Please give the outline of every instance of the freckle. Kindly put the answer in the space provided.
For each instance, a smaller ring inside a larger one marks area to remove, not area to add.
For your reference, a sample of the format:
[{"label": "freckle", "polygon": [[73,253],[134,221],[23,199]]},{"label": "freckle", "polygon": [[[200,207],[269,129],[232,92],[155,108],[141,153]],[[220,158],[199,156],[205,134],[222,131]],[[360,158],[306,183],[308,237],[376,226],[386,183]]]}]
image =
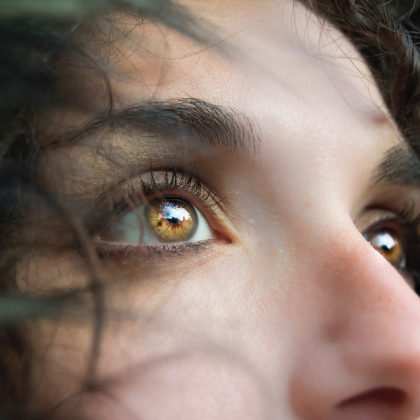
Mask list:
[{"label": "freckle", "polygon": [[159,221],[157,224],[158,227],[161,227],[162,225],[162,221]]}]

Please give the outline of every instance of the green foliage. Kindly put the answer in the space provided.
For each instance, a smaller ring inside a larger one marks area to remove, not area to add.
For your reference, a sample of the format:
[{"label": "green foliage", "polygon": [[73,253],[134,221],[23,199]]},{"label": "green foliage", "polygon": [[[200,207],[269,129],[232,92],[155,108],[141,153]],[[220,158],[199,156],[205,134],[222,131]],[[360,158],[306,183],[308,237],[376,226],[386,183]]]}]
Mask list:
[{"label": "green foliage", "polygon": [[57,19],[80,18],[89,14],[106,10],[110,7],[109,1],[103,0],[23,0],[4,0],[1,2],[0,19],[28,18]]},{"label": "green foliage", "polygon": [[7,325],[24,319],[50,316],[54,316],[60,308],[64,298],[58,297],[46,297],[28,298],[20,297],[4,296],[0,298],[0,325]]}]

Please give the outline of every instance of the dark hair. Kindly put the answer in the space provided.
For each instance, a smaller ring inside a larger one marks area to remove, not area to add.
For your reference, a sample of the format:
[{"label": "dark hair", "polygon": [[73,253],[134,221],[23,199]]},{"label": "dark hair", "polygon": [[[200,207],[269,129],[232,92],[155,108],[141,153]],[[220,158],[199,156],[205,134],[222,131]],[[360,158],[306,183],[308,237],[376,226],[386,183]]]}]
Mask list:
[{"label": "dark hair", "polygon": [[[135,1],[101,0],[94,2],[73,0],[62,4],[59,0],[23,2],[12,0],[0,0],[0,231],[0,375],[0,414],[12,417],[29,416],[27,412],[16,407],[23,407],[31,386],[30,375],[31,347],[25,333],[25,320],[55,315],[63,300],[72,299],[72,294],[32,297],[22,295],[16,285],[16,263],[38,243],[15,233],[22,221],[22,208],[41,201],[65,214],[65,210],[35,182],[34,175],[38,147],[34,117],[36,109],[58,100],[54,87],[58,77],[56,64],[64,55],[77,54],[95,65],[95,60],[73,43],[71,36],[73,29],[83,22],[90,21],[94,26],[94,17],[100,15],[106,17],[108,13],[122,11],[136,15],[140,22],[143,17],[156,19],[200,42],[214,42],[202,22],[198,23],[186,11],[166,0]],[[417,45],[420,39],[420,16],[417,0],[413,3],[364,0],[300,0],[311,10],[344,33],[362,55],[370,68],[386,104],[402,135],[413,150],[420,156],[420,75],[420,57]],[[92,350],[92,365],[87,377],[92,375],[100,341],[100,320],[103,309],[99,284],[92,269],[91,291],[96,303],[97,331]],[[84,234],[69,216],[68,222],[77,240],[84,244]],[[112,92],[109,90],[109,107],[112,111]],[[91,251],[85,246],[84,251],[88,259]]]},{"label": "dark hair", "polygon": [[397,1],[389,2],[366,0],[321,1],[310,0],[302,1],[317,14],[332,24],[347,36],[364,58],[370,69],[390,113],[404,138],[417,154],[420,155],[420,144],[418,139],[420,126],[420,58],[418,46],[420,38],[419,28],[420,22],[419,2],[415,0],[408,2]]}]

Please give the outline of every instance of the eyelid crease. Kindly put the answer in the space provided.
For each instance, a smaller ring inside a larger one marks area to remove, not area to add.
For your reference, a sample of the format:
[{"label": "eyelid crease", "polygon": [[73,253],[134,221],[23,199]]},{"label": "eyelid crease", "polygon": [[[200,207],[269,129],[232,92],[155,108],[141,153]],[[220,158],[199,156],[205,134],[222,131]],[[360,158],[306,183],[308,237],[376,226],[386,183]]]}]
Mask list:
[{"label": "eyelid crease", "polygon": [[355,219],[355,224],[362,233],[369,228],[381,222],[396,222],[401,224],[405,228],[409,228],[418,231],[420,228],[420,207],[417,200],[408,200],[406,199],[399,208],[392,210],[383,206],[372,206],[367,208],[364,213]]},{"label": "eyelid crease", "polygon": [[401,221],[401,217],[396,213],[392,211],[386,209],[380,208],[369,208],[365,213],[356,219],[355,224],[360,232],[362,233],[367,231],[376,225],[380,223],[390,222]]}]

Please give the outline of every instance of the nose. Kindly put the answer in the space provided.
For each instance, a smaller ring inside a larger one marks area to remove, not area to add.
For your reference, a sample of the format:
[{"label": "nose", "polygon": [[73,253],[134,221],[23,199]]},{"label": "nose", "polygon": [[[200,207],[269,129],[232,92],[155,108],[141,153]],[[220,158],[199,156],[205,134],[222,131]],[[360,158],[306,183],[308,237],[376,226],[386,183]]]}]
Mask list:
[{"label": "nose", "polygon": [[353,227],[342,230],[340,235],[334,234],[320,244],[316,254],[324,257],[315,262],[309,256],[311,273],[306,300],[311,307],[305,311],[314,316],[308,316],[311,324],[306,326],[306,336],[296,353],[295,363],[290,384],[292,406],[299,419],[323,420],[415,420],[420,414],[420,299],[393,266],[374,250]]}]

